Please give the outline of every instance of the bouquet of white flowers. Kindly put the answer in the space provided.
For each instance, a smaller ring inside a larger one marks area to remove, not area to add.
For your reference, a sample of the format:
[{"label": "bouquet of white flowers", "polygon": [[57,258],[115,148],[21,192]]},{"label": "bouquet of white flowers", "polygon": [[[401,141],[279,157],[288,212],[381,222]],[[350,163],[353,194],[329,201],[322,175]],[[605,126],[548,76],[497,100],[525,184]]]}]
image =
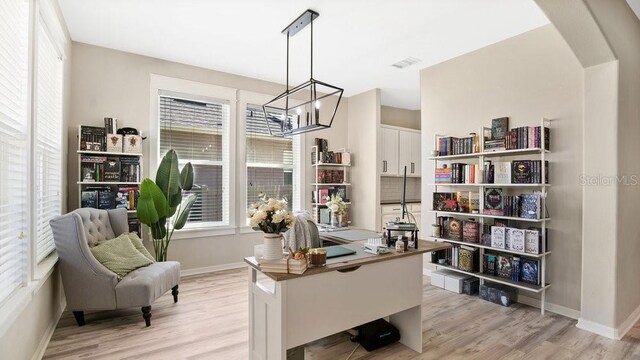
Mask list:
[{"label": "bouquet of white flowers", "polygon": [[295,218],[294,213],[286,210],[287,202],[285,199],[268,198],[266,195],[262,195],[259,202],[252,204],[249,208],[247,214],[247,218],[250,219],[250,226],[257,231],[259,230],[268,234],[281,234],[292,228],[295,222]]},{"label": "bouquet of white flowers", "polygon": [[330,200],[326,203],[327,206],[330,211],[337,215],[341,215],[345,213],[346,207],[346,206],[342,198],[338,195],[332,195]]}]

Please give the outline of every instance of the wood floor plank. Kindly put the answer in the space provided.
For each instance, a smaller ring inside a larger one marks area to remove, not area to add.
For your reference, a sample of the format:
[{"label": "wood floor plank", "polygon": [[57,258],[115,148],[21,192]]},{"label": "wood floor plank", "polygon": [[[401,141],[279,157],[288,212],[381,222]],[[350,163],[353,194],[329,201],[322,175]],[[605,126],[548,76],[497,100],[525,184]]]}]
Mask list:
[{"label": "wood floor plank", "polygon": [[[186,277],[180,285],[180,301],[175,305],[170,294],[165,295],[152,304],[152,326],[145,328],[140,309],[133,309],[87,313],[87,325],[78,328],[71,313],[64,313],[46,350],[44,359],[94,359],[98,360],[169,359],[205,360],[210,359],[248,359],[248,326],[247,273],[246,268]],[[456,294],[431,286],[429,277],[425,277],[423,283],[423,353],[419,354],[399,343],[371,352],[359,347],[350,359],[369,360],[398,359],[402,360],[435,359],[561,359],[640,359],[640,325],[636,325],[622,341],[615,341],[578,329],[574,320],[550,313],[541,317],[538,310],[519,303],[506,308],[469,296]],[[305,347],[305,358],[309,360],[324,360],[345,359],[358,345],[350,341],[350,335],[344,332],[312,342]]]}]

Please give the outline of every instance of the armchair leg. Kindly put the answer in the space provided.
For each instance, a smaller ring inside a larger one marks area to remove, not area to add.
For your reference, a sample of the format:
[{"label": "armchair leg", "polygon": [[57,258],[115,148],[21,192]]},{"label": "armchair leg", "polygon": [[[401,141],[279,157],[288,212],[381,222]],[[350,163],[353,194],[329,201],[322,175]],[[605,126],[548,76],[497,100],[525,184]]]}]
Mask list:
[{"label": "armchair leg", "polygon": [[142,309],[143,317],[145,321],[146,327],[149,327],[151,323],[150,321],[151,319],[151,306],[143,306]]},{"label": "armchair leg", "polygon": [[174,299],[174,303],[177,303],[178,301],[178,296],[179,292],[178,289],[178,285],[177,285],[172,288],[172,294]]},{"label": "armchair leg", "polygon": [[84,326],[85,324],[84,312],[82,311],[73,311],[73,314],[75,318],[78,325],[79,326]]}]

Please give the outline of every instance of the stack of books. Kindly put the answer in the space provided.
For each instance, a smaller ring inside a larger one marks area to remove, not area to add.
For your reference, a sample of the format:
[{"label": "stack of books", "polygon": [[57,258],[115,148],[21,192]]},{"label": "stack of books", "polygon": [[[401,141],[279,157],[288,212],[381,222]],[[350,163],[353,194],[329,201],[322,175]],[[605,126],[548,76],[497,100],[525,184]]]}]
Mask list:
[{"label": "stack of books", "polygon": [[260,260],[260,269],[264,272],[281,273],[302,274],[306,271],[307,267],[307,260],[296,260],[288,258],[284,258],[277,260]]}]

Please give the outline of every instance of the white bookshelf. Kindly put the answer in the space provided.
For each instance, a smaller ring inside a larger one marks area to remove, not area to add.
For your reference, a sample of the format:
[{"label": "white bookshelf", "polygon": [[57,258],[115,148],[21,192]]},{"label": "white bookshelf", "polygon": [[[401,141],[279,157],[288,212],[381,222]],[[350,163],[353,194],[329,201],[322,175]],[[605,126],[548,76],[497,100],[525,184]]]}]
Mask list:
[{"label": "white bookshelf", "polygon": [[[473,243],[434,237],[429,237],[435,241],[473,247],[479,249],[479,272],[475,273],[467,272],[448,265],[432,264],[437,268],[443,268],[462,273],[479,278],[481,283],[488,281],[513,287],[521,290],[540,294],[540,310],[543,315],[545,311],[545,302],[546,290],[551,286],[546,280],[546,258],[552,253],[546,249],[547,241],[546,237],[547,223],[551,218],[546,216],[546,203],[547,191],[551,184],[523,184],[451,183],[433,183],[429,185],[436,193],[441,188],[468,188],[478,189],[480,213],[470,213],[430,210],[436,216],[446,216],[472,218],[477,218],[479,223],[480,235],[485,223],[485,219],[496,219],[517,221],[527,225],[519,227],[522,228],[527,227],[533,223],[541,227],[542,236],[542,248],[539,254],[533,254],[514,251]],[[486,214],[482,213],[484,206],[484,193],[486,188],[502,188],[521,189],[529,191],[539,191],[541,195],[541,219],[529,219],[517,217]],[[507,253],[540,260],[540,285],[535,285],[522,282],[518,282],[495,276],[488,275],[483,273],[483,262],[485,250],[495,253]],[[480,151],[475,153],[455,155],[435,156],[430,157],[434,165],[434,177],[436,168],[443,162],[447,163],[459,160],[469,160],[482,168],[485,159],[500,157],[528,156],[528,159],[541,160],[541,178],[543,182],[546,177],[545,161],[549,150],[540,148],[535,148],[489,151],[484,151],[484,132],[488,128],[481,128],[479,132],[480,136]],[[541,117],[540,121],[542,142],[544,146],[544,127],[550,127],[550,120]],[[435,144],[442,135],[435,135]]]},{"label": "white bookshelf", "polygon": [[[82,150],[81,147],[81,127],[85,124],[78,126],[77,147],[77,157],[78,179],[76,183],[78,187],[78,202],[77,206],[79,209],[82,205],[82,193],[87,187],[98,186],[108,186],[117,191],[117,186],[139,186],[143,177],[143,153],[112,152],[104,151]],[[139,177],[140,181],[126,182],[128,181],[83,181],[82,166],[82,156],[84,155],[106,157],[130,157],[137,157],[139,164]],[[136,218],[136,209],[126,210],[131,219]]]},{"label": "white bookshelf", "polygon": [[[319,221],[319,209],[327,206],[319,202],[318,195],[319,190],[326,187],[340,186],[344,186],[348,187],[352,185],[349,181],[350,174],[349,172],[351,165],[349,164],[323,163],[318,161],[311,166],[314,168],[314,178],[311,184],[314,192],[315,202],[311,202],[313,216],[316,221]],[[317,181],[319,173],[323,169],[331,169],[342,170],[344,174],[344,179],[342,183],[318,183]],[[311,154],[315,154],[316,157],[318,153],[318,146],[312,146]],[[345,202],[345,205],[350,206],[352,202]],[[351,193],[347,192],[347,196],[351,197]]]}]

